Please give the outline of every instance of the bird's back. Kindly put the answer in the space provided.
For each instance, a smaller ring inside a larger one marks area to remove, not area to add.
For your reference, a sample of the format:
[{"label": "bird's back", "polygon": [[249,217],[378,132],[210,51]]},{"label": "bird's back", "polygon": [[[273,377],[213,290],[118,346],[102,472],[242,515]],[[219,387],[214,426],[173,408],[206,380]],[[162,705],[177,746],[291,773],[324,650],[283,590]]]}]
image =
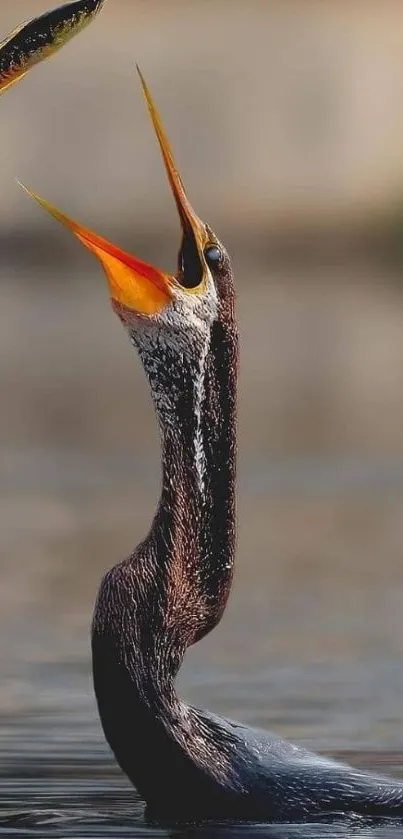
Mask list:
[{"label": "bird's back", "polygon": [[199,717],[234,741],[234,758],[243,790],[239,794],[234,817],[255,820],[286,821],[301,821],[345,814],[349,815],[356,814],[371,818],[394,818],[403,819],[403,781],[363,772],[350,766],[308,751],[268,732],[248,727],[205,711],[197,710]]}]

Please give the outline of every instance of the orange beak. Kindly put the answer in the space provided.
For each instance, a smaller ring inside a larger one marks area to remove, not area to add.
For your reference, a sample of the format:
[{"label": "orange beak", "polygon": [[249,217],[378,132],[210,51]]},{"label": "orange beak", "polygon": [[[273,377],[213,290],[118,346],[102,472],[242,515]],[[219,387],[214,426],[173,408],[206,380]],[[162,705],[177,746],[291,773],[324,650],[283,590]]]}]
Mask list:
[{"label": "orange beak", "polygon": [[[136,258],[89,230],[81,226],[63,214],[49,203],[21,184],[26,191],[46,210],[73,233],[84,246],[98,258],[107,277],[110,295],[114,304],[119,308],[146,315],[153,315],[162,310],[173,298],[173,287],[178,284],[176,278],[167,274],[151,265]],[[175,166],[172,154],[159,117],[144,79],[138,67],[143,92],[161,150],[168,178],[175,200],[181,221],[184,237],[191,236],[200,254],[208,238],[205,226],[194,212],[187,198],[182,182]]]},{"label": "orange beak", "polygon": [[101,9],[106,0],[74,0],[61,6],[23,24],[10,33],[6,39],[0,43],[0,94],[6,90],[25,76],[30,68],[52,55],[91,22],[93,18]]}]

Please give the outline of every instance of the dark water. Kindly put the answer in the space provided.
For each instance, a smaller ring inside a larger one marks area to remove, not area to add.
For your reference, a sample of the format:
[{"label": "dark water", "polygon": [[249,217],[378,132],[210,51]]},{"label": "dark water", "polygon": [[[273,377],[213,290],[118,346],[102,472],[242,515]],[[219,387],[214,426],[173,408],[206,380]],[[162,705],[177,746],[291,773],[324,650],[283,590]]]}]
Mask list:
[{"label": "dark water", "polygon": [[[393,824],[370,825],[358,819],[351,819],[330,824],[286,825],[198,825],[172,829],[149,827],[144,823],[142,803],[118,771],[99,738],[93,719],[84,720],[82,714],[68,713],[67,708],[64,714],[25,715],[21,718],[2,719],[2,767],[0,773],[1,795],[0,836],[93,837],[133,836],[146,837],[172,836],[183,837],[258,837],[263,836],[296,839],[315,839],[319,837],[382,837],[403,835],[403,827]],[[391,754],[353,754],[347,755],[358,764],[364,762],[397,771],[400,763],[399,756]]]},{"label": "dark water", "polygon": [[[189,652],[179,679],[179,691],[186,700],[250,724],[273,730],[312,749],[344,758],[353,764],[403,777],[403,401],[400,395],[403,366],[403,320],[400,290],[387,285],[309,287],[300,280],[266,287],[258,284],[239,300],[243,348],[241,391],[238,564],[233,594],[223,620],[215,632]],[[182,836],[403,836],[399,826],[370,826],[357,822],[327,826],[212,826],[172,832],[145,827],[142,804],[115,765],[100,731],[90,679],[89,630],[96,590],[103,571],[127,554],[148,528],[158,493],[158,446],[155,424],[140,369],[97,287],[35,286],[31,280],[21,287],[5,282],[0,293],[0,576],[0,835],[57,837]]]},{"label": "dark water", "polygon": [[[2,730],[6,729],[4,760],[1,771],[1,799],[0,836],[93,837],[133,836],[146,837],[172,836],[183,837],[259,837],[263,836],[296,839],[316,839],[320,837],[386,837],[403,835],[403,827],[393,823],[372,825],[359,819],[341,820],[332,824],[284,825],[235,824],[215,825],[199,825],[167,829],[146,826],[144,821],[142,803],[117,770],[101,745],[88,737],[88,728],[77,718],[66,722],[65,717],[47,715],[15,721],[12,725],[3,725]],[[366,755],[366,759],[374,765],[378,762],[383,770],[388,763],[395,769],[396,755]],[[363,761],[363,754],[352,755],[358,763]]]}]

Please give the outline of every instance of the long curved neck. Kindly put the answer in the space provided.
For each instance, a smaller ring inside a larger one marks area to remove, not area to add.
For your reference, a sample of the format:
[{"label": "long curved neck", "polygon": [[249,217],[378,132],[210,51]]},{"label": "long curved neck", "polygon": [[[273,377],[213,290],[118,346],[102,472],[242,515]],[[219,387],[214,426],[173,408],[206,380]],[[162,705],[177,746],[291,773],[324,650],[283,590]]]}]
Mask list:
[{"label": "long curved neck", "polygon": [[[218,321],[213,326],[206,353],[199,358],[200,368],[188,371],[187,379],[177,411],[176,421],[162,423],[162,454],[163,470],[162,493],[151,534],[158,555],[166,571],[165,589],[175,602],[177,618],[182,620],[187,633],[186,645],[199,639],[216,625],[225,607],[232,582],[236,531],[235,520],[236,441],[237,340],[234,334]],[[181,596],[181,615],[177,614],[179,592]],[[189,625],[187,617],[190,611],[194,625]],[[171,611],[169,602],[167,612]]]},{"label": "long curved neck", "polygon": [[[233,321],[228,325],[217,320],[213,325],[198,377],[196,368],[181,371],[180,397],[158,411],[162,433],[163,476],[161,498],[150,532],[131,557],[109,571],[102,582],[94,615],[92,640],[94,685],[105,735],[122,768],[149,803],[156,790],[165,790],[167,797],[177,795],[191,776],[207,791],[215,780],[229,774],[229,760],[224,755],[225,743],[199,718],[198,713],[180,702],[175,691],[174,680],[188,646],[198,640],[215,626],[222,614],[230,591],[233,571],[235,538],[237,333]],[[152,368],[160,383],[164,371]]]}]

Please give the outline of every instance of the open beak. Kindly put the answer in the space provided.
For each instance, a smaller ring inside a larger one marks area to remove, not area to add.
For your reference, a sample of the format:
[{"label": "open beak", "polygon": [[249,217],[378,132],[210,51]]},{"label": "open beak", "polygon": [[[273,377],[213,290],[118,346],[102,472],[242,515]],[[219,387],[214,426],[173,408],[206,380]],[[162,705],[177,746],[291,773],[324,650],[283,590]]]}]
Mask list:
[{"label": "open beak", "polygon": [[51,56],[75,35],[88,25],[104,4],[105,0],[72,0],[72,1],[31,20],[21,25],[8,35],[0,44],[0,93],[2,93],[25,76],[29,69],[43,60]]},{"label": "open beak", "polygon": [[[106,275],[112,302],[118,310],[127,310],[145,315],[152,315],[158,313],[169,303],[173,296],[173,289],[177,282],[176,278],[149,264],[138,259],[67,217],[49,203],[27,188],[23,187],[45,209],[55,218],[71,231],[86,248],[98,258]],[[175,200],[182,226],[184,241],[191,239],[200,257],[208,237],[205,226],[194,212],[188,200],[158,114],[145,81],[138,67],[143,92],[160,147],[168,178]]]}]

